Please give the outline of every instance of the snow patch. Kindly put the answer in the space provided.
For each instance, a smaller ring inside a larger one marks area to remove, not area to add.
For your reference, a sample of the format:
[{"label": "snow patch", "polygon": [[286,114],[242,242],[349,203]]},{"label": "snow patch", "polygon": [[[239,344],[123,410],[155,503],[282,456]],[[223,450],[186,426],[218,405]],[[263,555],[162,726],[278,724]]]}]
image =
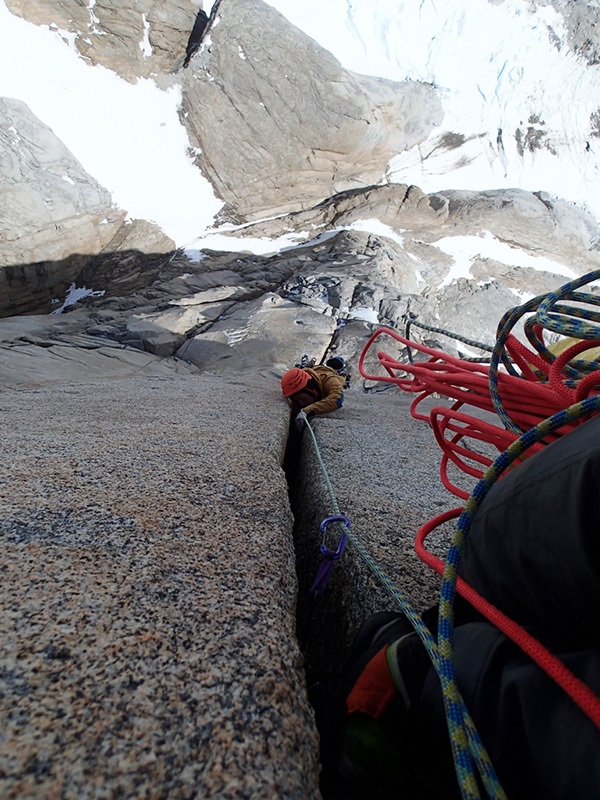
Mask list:
[{"label": "snow patch", "polygon": [[379,324],[379,319],[377,311],[375,309],[368,307],[357,307],[350,310],[349,314],[352,318],[368,322],[375,325]]},{"label": "snow patch", "polygon": [[383,236],[394,241],[402,247],[404,243],[404,238],[399,233],[389,226],[380,221],[381,220],[371,218],[371,219],[360,220],[353,223],[349,226],[348,230],[355,230]]},{"label": "snow patch", "polygon": [[201,248],[227,252],[247,252],[259,255],[270,255],[300,246],[295,242],[296,235],[292,234],[281,236],[275,239],[270,239],[266,237],[254,238],[250,237],[238,239],[221,233],[209,233],[193,241],[203,244]]},{"label": "snow patch", "polygon": [[571,268],[542,256],[532,256],[499,240],[489,232],[485,232],[482,236],[457,236],[445,237],[436,241],[433,245],[453,258],[454,263],[448,274],[440,285],[440,289],[447,286],[460,278],[472,279],[471,268],[474,259],[479,258],[485,259],[489,258],[509,266],[518,267],[525,267],[541,271],[549,272],[572,280],[578,276]]},{"label": "snow patch", "polygon": [[[194,249],[184,249],[184,254],[191,262],[198,263],[203,260],[206,256],[202,250]],[[186,273],[183,277],[191,277],[191,275]]]},{"label": "snow patch", "polygon": [[100,297],[104,295],[106,291],[102,290],[95,291],[84,287],[76,287],[76,283],[72,283],[70,287],[63,303],[60,307],[51,312],[51,314],[61,314],[66,308],[75,304],[80,300],[87,296]]},{"label": "snow patch", "polygon": [[343,231],[355,230],[371,233],[389,238],[403,246],[404,239],[398,232],[376,219],[358,220],[347,226],[341,226],[321,232],[310,238],[307,231],[292,231],[275,239],[271,239],[267,237],[255,238],[251,237],[243,238],[234,238],[234,234],[248,226],[224,226],[218,230],[207,233],[188,244],[201,244],[203,248],[231,252],[250,252],[257,255],[267,255],[287,252],[327,241]]},{"label": "snow patch", "polygon": [[145,14],[142,15],[143,25],[144,31],[142,40],[140,43],[140,48],[145,58],[152,56],[153,50],[149,37],[150,27]]}]

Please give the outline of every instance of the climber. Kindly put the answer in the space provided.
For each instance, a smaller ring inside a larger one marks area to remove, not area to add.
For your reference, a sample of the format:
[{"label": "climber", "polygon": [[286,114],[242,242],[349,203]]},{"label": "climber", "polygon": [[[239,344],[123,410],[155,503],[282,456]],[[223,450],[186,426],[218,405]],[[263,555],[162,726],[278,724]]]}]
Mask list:
[{"label": "climber", "polygon": [[[474,516],[459,568],[460,575],[472,588],[538,639],[596,695],[600,695],[600,552],[596,523],[600,514],[600,417],[595,417],[536,453],[493,485]],[[509,800],[600,798],[600,723],[594,700],[577,689],[581,707],[550,676],[553,669],[542,668],[467,602],[458,597],[454,616],[453,661],[459,687]],[[431,790],[417,795],[444,800],[460,796],[453,772],[441,685],[420,638],[403,615],[383,611],[366,619],[352,647],[341,690],[346,706],[344,754],[346,774],[356,783],[359,775],[384,784],[378,796],[395,797],[414,790]],[[421,615],[435,637],[438,625],[437,607]]]},{"label": "climber", "polygon": [[295,367],[285,372],[281,379],[281,385],[283,394],[291,406],[297,430],[301,431],[305,423],[304,416],[299,415],[302,411],[308,420],[317,415],[325,414],[342,407],[344,398],[345,377],[337,373],[335,369],[327,366],[320,365],[312,367],[301,368]]},{"label": "climber", "polygon": [[187,68],[192,58],[199,49],[208,23],[209,19],[204,10],[200,9],[196,17],[193,28],[187,43],[186,52],[186,56],[183,65],[183,69]]}]

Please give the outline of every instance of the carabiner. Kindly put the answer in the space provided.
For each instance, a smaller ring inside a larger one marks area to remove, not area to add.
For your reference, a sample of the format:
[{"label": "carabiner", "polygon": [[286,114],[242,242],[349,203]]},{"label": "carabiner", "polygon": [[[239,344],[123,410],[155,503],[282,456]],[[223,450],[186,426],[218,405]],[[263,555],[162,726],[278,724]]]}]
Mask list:
[{"label": "carabiner", "polygon": [[328,526],[334,522],[340,522],[345,524],[346,528],[350,529],[351,525],[350,519],[346,516],[341,514],[328,517],[323,520],[320,525],[320,529],[323,534],[323,539],[320,548],[321,554],[330,561],[338,560],[341,556],[346,545],[347,539],[347,533],[342,533],[338,546],[336,550],[332,550],[326,546],[325,539]]}]

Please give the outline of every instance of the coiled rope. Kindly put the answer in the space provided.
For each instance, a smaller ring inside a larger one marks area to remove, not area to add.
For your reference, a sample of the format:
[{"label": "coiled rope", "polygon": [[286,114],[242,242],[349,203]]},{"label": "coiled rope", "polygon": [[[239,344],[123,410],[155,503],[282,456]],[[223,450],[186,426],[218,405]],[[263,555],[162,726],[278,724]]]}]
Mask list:
[{"label": "coiled rope", "polygon": [[[489,443],[500,453],[524,432],[563,409],[582,400],[600,384],[600,360],[579,358],[583,352],[600,345],[600,313],[592,309],[600,305],[600,297],[594,293],[577,291],[584,285],[600,279],[600,269],[566,284],[555,292],[539,296],[507,312],[500,322],[489,366],[457,357],[413,341],[388,328],[376,330],[364,348],[359,361],[359,371],[368,380],[395,383],[399,388],[417,395],[411,407],[413,418],[429,421],[443,453],[440,470],[443,486],[464,500],[470,494],[453,483],[448,474],[448,465],[453,464],[472,478],[480,479],[493,460],[478,448],[464,445],[466,440]],[[408,349],[417,351],[428,360],[406,363],[382,351],[377,352],[377,359],[387,374],[370,374],[365,367],[365,361],[373,346],[382,337],[390,337]],[[544,342],[543,329],[576,339],[557,357]],[[435,393],[454,400],[452,407],[437,406],[427,415],[420,413],[418,407],[423,400]],[[568,422],[561,428],[548,434],[531,451],[536,451],[573,428],[577,422]],[[532,314],[523,327],[531,348],[520,342],[512,332],[519,321],[527,314]],[[461,410],[464,406],[478,408],[487,418]]]},{"label": "coiled rope", "polygon": [[[411,415],[430,422],[443,451],[441,474],[445,486],[466,500],[465,506],[438,516],[420,529],[415,546],[420,557],[444,576],[440,594],[436,669],[441,679],[451,742],[458,774],[463,740],[464,704],[458,690],[453,663],[454,602],[457,591],[516,643],[563,688],[596,725],[600,728],[600,699],[532,636],[498,610],[458,577],[458,566],[472,519],[493,483],[529,450],[537,451],[557,437],[569,432],[585,416],[600,411],[600,363],[597,359],[581,360],[577,356],[600,343],[600,313],[589,308],[600,304],[598,295],[576,291],[582,286],[600,279],[600,269],[507,312],[499,324],[489,369],[421,345],[386,328],[373,333],[360,357],[359,370],[367,380],[390,382],[419,395],[411,405]],[[384,334],[407,346],[410,364],[402,363],[381,351],[376,356],[387,375],[370,375],[363,364],[372,344]],[[424,539],[438,524],[459,517],[445,564],[424,549]],[[450,461],[480,480],[469,495],[450,482],[445,469]],[[543,329],[578,340],[557,357],[544,343]],[[456,401],[450,409],[435,406],[427,417],[416,410],[421,401],[437,392]],[[495,461],[460,444],[464,437],[487,442],[502,451]],[[504,424],[504,429],[458,410],[465,405],[496,413]],[[535,314],[525,322],[524,330],[532,349],[527,348],[511,332],[526,313]],[[415,365],[410,353],[411,347],[429,356],[429,360]]]},{"label": "coiled rope", "polygon": [[[563,407],[582,400],[593,387],[598,384],[598,376],[593,376],[600,366],[599,360],[569,362],[586,349],[598,346],[600,331],[600,314],[589,307],[600,306],[600,297],[589,292],[578,292],[578,288],[600,279],[600,270],[596,270],[564,285],[557,290],[546,295],[539,295],[528,302],[507,312],[499,323],[496,341],[490,364],[490,394],[494,409],[507,430],[520,434],[530,426],[522,425],[507,406],[500,387],[500,361],[504,364],[512,375],[519,377],[518,373],[508,362],[507,351],[515,358],[521,370],[521,376],[534,386],[536,381],[544,386],[548,385],[557,399],[562,398]],[[542,333],[544,329],[560,335],[582,340],[566,350],[558,359],[549,351],[544,342]],[[528,349],[513,336],[512,331],[519,320],[530,311],[536,314],[525,322],[525,333],[534,350]],[[583,308],[572,303],[583,304]],[[532,363],[537,372],[530,367]]]}]

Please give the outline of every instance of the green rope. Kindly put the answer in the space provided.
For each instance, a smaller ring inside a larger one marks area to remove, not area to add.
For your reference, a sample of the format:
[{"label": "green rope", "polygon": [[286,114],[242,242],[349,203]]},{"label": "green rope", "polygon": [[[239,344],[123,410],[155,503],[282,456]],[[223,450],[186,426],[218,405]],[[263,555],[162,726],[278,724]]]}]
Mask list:
[{"label": "green rope", "polygon": [[[420,328],[426,331],[440,334],[463,343],[468,346],[482,350],[491,354],[494,348],[476,340],[471,339],[443,328],[428,325],[419,321],[414,313],[407,311],[403,318],[406,320],[405,334],[405,338],[410,340],[410,329],[412,325]],[[469,357],[462,360],[474,363],[489,363],[491,357]],[[413,363],[412,350],[408,347],[408,355],[410,363]]]},{"label": "green rope", "polygon": [[503,452],[481,478],[467,501],[459,518],[446,561],[440,593],[438,638],[439,674],[441,679],[449,731],[453,752],[461,751],[463,737],[462,718],[464,705],[456,681],[453,653],[453,639],[454,605],[458,568],[463,549],[473,518],[490,488],[505,470],[530,447],[561,427],[600,409],[600,396],[594,396],[557,413],[526,432]]},{"label": "green rope", "polygon": [[[455,762],[456,773],[462,797],[466,800],[481,800],[476,773],[479,773],[489,798],[496,800],[507,800],[486,750],[454,680],[451,698],[451,712],[457,721],[452,726],[451,741]],[[430,631],[418,613],[403,595],[390,578],[374,560],[358,539],[344,523],[339,522],[340,527],[363,561],[411,623],[422,640],[436,670],[442,680],[442,670],[446,670],[446,660],[440,659],[438,647]],[[334,514],[341,515],[329,475],[321,455],[315,432],[307,420],[305,426],[309,430],[316,456],[327,487]]]}]

